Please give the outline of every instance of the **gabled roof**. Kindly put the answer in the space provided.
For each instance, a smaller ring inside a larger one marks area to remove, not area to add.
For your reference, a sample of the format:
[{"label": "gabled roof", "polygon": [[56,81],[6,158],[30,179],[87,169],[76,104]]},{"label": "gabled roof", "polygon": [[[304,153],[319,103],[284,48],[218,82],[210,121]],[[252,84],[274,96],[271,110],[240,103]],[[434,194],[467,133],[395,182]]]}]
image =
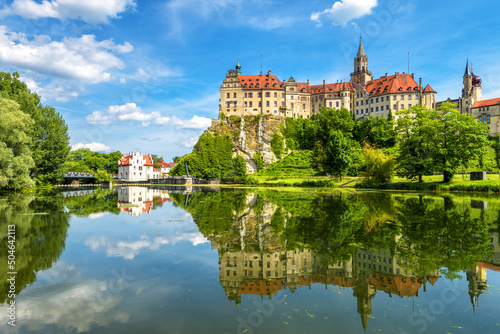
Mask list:
[{"label": "gabled roof", "polygon": [[473,104],[471,108],[477,108],[489,106],[499,105],[500,103],[500,98],[493,98],[495,99],[490,99],[486,100],[478,101]]},{"label": "gabled roof", "polygon": [[164,161],[163,159],[161,163],[158,163],[158,165],[162,168],[168,168],[169,164],[165,162]]},{"label": "gabled roof", "polygon": [[424,93],[437,93],[428,83],[427,85],[423,90]]},{"label": "gabled roof", "polygon": [[[129,166],[133,164],[132,158],[133,160],[133,155],[129,155],[127,154],[128,155],[122,156],[118,162],[118,167],[123,166]],[[144,166],[153,166],[153,163],[150,156],[148,155],[143,155],[142,158],[145,162]]]},{"label": "gabled roof", "polygon": [[[242,86],[247,85],[246,89],[260,89],[266,88],[266,84],[269,84],[269,89],[284,89],[281,87],[282,83],[275,75],[271,74],[272,75],[239,75],[238,78]],[[258,83],[259,87],[255,88]],[[253,87],[250,88],[251,83]],[[276,87],[273,85],[276,84]]]},{"label": "gabled roof", "polygon": [[395,74],[387,77],[387,81],[385,76],[378,79],[374,80],[366,85],[366,90],[370,96],[377,96],[387,94],[404,93],[415,92],[419,92],[420,88],[418,84],[411,75],[405,74]]}]

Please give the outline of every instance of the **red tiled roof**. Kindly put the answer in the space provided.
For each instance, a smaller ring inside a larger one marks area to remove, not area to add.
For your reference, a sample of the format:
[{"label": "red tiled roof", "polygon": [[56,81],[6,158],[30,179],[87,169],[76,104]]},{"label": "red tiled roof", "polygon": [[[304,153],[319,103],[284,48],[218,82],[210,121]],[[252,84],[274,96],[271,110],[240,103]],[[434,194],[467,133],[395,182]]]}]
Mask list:
[{"label": "red tiled roof", "polygon": [[[131,163],[131,158],[133,158],[133,156],[131,155],[126,155],[119,159],[118,166],[129,166]],[[153,166],[153,164],[151,159],[149,155],[143,155],[143,160],[146,160],[146,162],[144,166]]]},{"label": "red tiled roof", "polygon": [[500,272],[500,266],[493,264],[482,262],[478,262],[478,266],[482,268],[486,268],[495,271]]},{"label": "red tiled roof", "polygon": [[423,90],[423,92],[428,93],[437,93],[428,83],[427,85]]},{"label": "red tiled roof", "polygon": [[[393,275],[389,275],[378,273],[373,273],[369,280],[372,285],[376,286],[377,290],[381,290],[390,293],[396,294],[401,297],[406,295],[407,297],[415,295],[419,289],[427,279],[425,277],[421,278],[417,277],[406,277],[399,275],[397,276]],[[433,277],[428,279],[429,283],[430,281],[433,286],[439,277]],[[422,283],[417,282],[420,279]]]},{"label": "red tiled roof", "polygon": [[[275,75],[271,74],[270,76],[262,74],[263,75],[243,75],[237,76],[242,86],[248,85],[246,89],[261,89],[266,88],[266,84],[269,84],[269,89],[284,89],[281,87],[282,83]],[[256,87],[257,83],[259,86],[258,88]],[[252,83],[252,88],[249,87]],[[273,85],[276,84],[276,87]]]},{"label": "red tiled roof", "polygon": [[498,105],[500,102],[500,98],[493,98],[495,99],[490,99],[486,100],[478,101],[473,104],[471,108],[477,108],[481,107]]},{"label": "red tiled roof", "polygon": [[371,83],[367,84],[366,91],[372,96],[377,96],[387,94],[401,93],[414,92],[419,92],[420,88],[419,86],[412,76],[407,74],[395,74],[387,77],[387,81],[385,76],[375,80]]},{"label": "red tiled roof", "polygon": [[282,279],[275,279],[273,280],[257,280],[247,281],[243,282],[240,286],[239,293],[242,294],[247,294],[268,295],[272,296],[275,294],[281,289],[285,287],[286,285]]},{"label": "red tiled roof", "polygon": [[342,91],[349,90],[353,90],[353,89],[352,85],[348,82],[345,82],[341,83],[326,84],[324,89],[323,90],[323,85],[316,85],[310,86],[311,94],[328,93],[338,93]]},{"label": "red tiled roof", "polygon": [[159,166],[163,168],[166,168],[170,165],[162,160],[162,162],[157,164],[159,165]]},{"label": "red tiled roof", "polygon": [[170,163],[167,165],[171,168],[173,168],[179,163],[175,162],[172,162],[174,163]]},{"label": "red tiled roof", "polygon": [[303,89],[305,93],[310,93],[310,85],[306,83],[297,83],[297,90],[298,92],[302,92]]}]

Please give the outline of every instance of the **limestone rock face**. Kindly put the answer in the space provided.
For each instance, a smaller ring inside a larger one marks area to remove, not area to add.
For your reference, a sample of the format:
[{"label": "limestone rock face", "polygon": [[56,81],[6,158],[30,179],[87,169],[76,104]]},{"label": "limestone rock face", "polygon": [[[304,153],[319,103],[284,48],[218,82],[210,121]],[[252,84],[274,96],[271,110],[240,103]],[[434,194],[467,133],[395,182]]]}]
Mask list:
[{"label": "limestone rock face", "polygon": [[273,133],[277,133],[282,136],[280,126],[283,121],[283,117],[267,116],[261,116],[232,117],[228,117],[222,120],[212,120],[212,126],[207,130],[211,132],[226,133],[230,134],[234,145],[233,152],[233,156],[242,156],[246,162],[247,168],[247,173],[251,174],[257,172],[257,167],[253,154],[260,153],[263,159],[264,168],[278,160],[271,148],[271,140]]}]

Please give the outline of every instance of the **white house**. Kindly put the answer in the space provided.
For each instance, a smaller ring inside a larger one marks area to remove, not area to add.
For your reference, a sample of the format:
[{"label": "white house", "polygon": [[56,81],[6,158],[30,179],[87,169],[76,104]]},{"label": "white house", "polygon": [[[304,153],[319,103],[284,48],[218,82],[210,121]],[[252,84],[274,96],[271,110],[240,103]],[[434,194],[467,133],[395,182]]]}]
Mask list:
[{"label": "white house", "polygon": [[153,161],[151,155],[144,155],[140,152],[134,152],[124,155],[118,162],[118,178],[122,181],[127,182],[146,181],[150,179],[157,179],[161,176],[159,170],[155,169],[153,165]]}]

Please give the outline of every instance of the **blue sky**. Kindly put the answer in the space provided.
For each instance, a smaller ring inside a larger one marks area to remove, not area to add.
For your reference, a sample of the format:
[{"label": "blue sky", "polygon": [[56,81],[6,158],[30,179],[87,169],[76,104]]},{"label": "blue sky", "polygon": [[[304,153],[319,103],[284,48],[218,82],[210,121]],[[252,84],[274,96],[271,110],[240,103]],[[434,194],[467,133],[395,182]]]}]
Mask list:
[{"label": "blue sky", "polygon": [[466,57],[473,64],[475,73],[483,78],[483,99],[500,97],[500,3],[496,0],[464,1],[394,0],[315,0],[303,1],[261,0],[84,0],[22,0],[0,1],[0,71],[18,71],[30,88],[41,96],[43,103],[55,107],[63,116],[68,124],[72,147],[86,147],[103,152],[119,150],[123,153],[138,151],[162,155],[169,162],[174,156],[189,153],[198,137],[218,115],[219,87],[227,72],[239,59],[243,74],[259,74],[262,65],[263,72],[270,70],[283,81],[293,75],[298,82],[310,79],[311,84],[349,80],[361,32],[365,50],[369,58],[369,68],[375,77],[407,71],[410,51],[410,72],[438,91],[438,100],[458,97],[461,93]]}]

